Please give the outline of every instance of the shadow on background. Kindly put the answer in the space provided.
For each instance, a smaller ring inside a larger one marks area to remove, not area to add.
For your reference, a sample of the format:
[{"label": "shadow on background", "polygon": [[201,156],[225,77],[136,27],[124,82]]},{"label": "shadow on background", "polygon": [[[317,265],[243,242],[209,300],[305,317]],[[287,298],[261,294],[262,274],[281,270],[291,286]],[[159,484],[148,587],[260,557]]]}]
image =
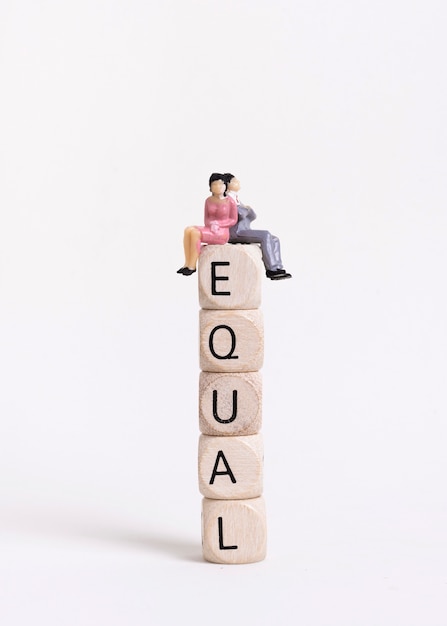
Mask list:
[{"label": "shadow on background", "polygon": [[163,554],[174,559],[192,562],[204,562],[200,542],[188,539],[159,530],[151,530],[145,531],[124,529],[115,522],[114,526],[108,527],[100,522],[79,519],[63,516],[58,512],[40,511],[22,511],[2,511],[0,518],[2,527],[16,533],[30,533],[48,537],[84,540],[106,543],[112,546],[136,550],[142,553],[146,552]]},{"label": "shadow on background", "polygon": [[197,562],[204,562],[202,555],[200,544],[192,541],[182,539],[158,532],[130,532],[106,529],[86,529],[79,528],[79,535],[86,538],[101,541],[120,546],[133,548],[139,551],[146,551],[162,553],[181,560]]}]

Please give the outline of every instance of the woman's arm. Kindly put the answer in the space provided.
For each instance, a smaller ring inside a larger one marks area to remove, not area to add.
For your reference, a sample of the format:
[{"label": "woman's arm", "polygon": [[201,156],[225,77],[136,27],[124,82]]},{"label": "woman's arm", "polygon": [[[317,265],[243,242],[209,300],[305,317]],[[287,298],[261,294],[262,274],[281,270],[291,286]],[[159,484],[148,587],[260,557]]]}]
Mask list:
[{"label": "woman's arm", "polygon": [[224,219],[219,219],[219,227],[229,227],[237,223],[238,219],[238,212],[236,203],[234,199],[227,195],[227,199],[229,203],[229,207],[228,218]]}]

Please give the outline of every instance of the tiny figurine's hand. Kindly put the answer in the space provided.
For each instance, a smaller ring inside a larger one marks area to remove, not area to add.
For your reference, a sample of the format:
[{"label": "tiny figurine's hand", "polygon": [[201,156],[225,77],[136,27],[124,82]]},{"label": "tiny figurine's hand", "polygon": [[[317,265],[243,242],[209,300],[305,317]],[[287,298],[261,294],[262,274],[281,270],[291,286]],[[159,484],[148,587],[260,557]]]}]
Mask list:
[{"label": "tiny figurine's hand", "polygon": [[217,221],[212,221],[210,224],[210,229],[213,234],[218,233],[220,229],[219,224]]},{"label": "tiny figurine's hand", "polygon": [[247,216],[250,221],[251,221],[255,220],[257,216],[256,215],[255,211],[249,206],[247,206],[248,211]]}]

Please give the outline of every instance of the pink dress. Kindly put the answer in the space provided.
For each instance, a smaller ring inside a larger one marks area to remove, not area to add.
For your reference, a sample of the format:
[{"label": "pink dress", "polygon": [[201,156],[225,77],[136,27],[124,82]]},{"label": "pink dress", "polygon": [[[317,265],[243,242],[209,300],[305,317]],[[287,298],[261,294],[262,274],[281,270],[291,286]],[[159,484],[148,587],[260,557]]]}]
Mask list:
[{"label": "pink dress", "polygon": [[[201,242],[209,244],[224,244],[228,242],[229,238],[229,227],[237,223],[238,217],[237,206],[235,200],[228,195],[222,200],[218,201],[212,196],[206,199],[205,204],[204,227],[195,227],[202,233]],[[211,229],[211,223],[215,223],[218,228],[214,227],[215,233]]]}]

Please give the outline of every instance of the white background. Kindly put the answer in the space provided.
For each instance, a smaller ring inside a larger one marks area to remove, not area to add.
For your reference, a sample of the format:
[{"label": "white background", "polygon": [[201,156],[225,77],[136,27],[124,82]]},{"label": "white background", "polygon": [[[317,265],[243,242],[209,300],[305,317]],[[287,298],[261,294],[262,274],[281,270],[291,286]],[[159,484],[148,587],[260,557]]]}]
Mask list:
[{"label": "white background", "polygon": [[[305,626],[445,626],[447,618],[446,397],[446,234],[446,4],[440,0],[309,0],[167,0],[0,1],[0,620],[3,625],[88,626],[191,624],[301,624]],[[198,306],[196,277],[181,277],[183,227],[201,221],[210,172],[230,170],[242,181],[241,198],[258,212],[257,225],[281,236],[284,263],[294,280],[264,283],[265,350],[264,385],[265,496],[268,508],[269,548],[267,561],[249,566],[219,566],[201,562],[200,503],[196,477],[198,360],[197,345]]]}]

